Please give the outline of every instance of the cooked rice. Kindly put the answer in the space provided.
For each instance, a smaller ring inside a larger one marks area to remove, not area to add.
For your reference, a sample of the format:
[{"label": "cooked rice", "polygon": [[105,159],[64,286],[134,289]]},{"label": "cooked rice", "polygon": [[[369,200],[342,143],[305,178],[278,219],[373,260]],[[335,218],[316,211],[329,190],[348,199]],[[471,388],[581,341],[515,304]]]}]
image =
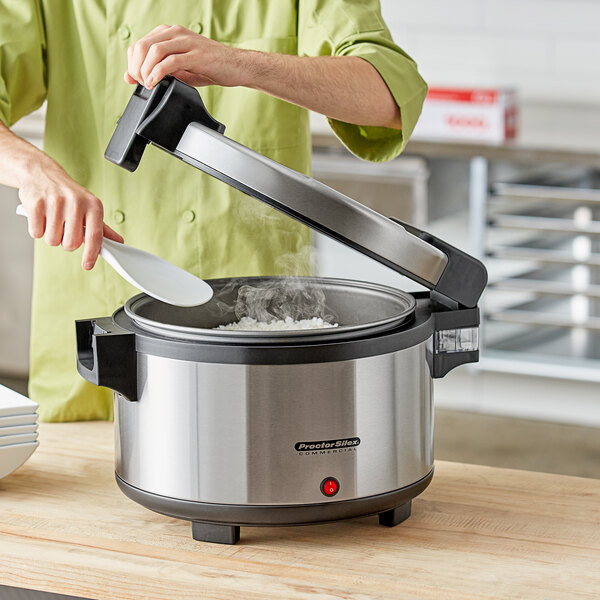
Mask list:
[{"label": "cooked rice", "polygon": [[269,322],[259,321],[247,316],[241,318],[238,322],[230,323],[226,325],[221,325],[215,329],[251,331],[262,331],[271,330],[275,331],[282,330],[301,330],[318,329],[338,327],[337,323],[333,324],[323,320],[322,318],[314,317],[310,319],[295,320],[288,316],[284,320],[280,319],[275,319]]}]

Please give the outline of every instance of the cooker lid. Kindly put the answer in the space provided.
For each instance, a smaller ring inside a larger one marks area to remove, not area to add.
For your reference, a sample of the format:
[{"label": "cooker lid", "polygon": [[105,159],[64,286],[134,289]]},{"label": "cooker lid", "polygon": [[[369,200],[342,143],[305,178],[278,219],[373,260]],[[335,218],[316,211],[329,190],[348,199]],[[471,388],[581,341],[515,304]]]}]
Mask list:
[{"label": "cooker lid", "polygon": [[[126,302],[124,311],[137,327],[154,334],[169,337],[227,343],[249,343],[254,344],[325,340],[337,340],[371,335],[407,325],[412,321],[416,303],[412,295],[389,287],[369,283],[329,278],[246,277],[208,280],[214,291],[213,298],[205,304],[195,307],[178,307],[161,302],[144,294],[137,295]],[[240,330],[218,329],[219,326],[235,322],[244,316],[267,321],[260,315],[270,314],[274,319],[289,316],[291,310],[293,319],[308,319],[317,317],[338,327],[291,330]],[[254,297],[261,299],[258,305],[243,292],[248,289],[261,292]],[[299,301],[298,293],[305,299]]]},{"label": "cooker lid", "polygon": [[487,282],[487,272],[479,261],[431,235],[394,219],[389,219],[358,202],[315,180],[282,165],[224,136],[224,127],[210,116],[196,90],[171,77],[165,77],[152,91],[138,85],[119,122],[105,153],[106,158],[131,171],[137,168],[146,144],[151,143],[171,153],[189,164],[266,203],[299,221],[355,249],[446,297],[466,306],[475,306]]}]

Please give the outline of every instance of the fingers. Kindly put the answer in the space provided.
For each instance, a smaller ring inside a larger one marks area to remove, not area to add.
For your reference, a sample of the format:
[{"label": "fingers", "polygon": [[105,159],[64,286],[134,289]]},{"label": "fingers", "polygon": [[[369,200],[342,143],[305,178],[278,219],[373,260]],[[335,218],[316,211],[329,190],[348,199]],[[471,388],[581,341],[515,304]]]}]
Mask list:
[{"label": "fingers", "polygon": [[207,39],[179,25],[171,26],[162,25],[158,27],[132,45],[128,50],[128,68],[123,77],[127,83],[139,83],[150,89],[165,76],[176,71],[185,71],[191,59],[191,51]]},{"label": "fingers", "polygon": [[123,237],[108,226],[108,225],[104,224],[103,229],[103,236],[114,241],[121,243],[125,242],[124,241]]},{"label": "fingers", "polygon": [[55,197],[50,199],[46,203],[46,224],[45,241],[50,246],[59,246],[62,242],[65,222],[64,213],[64,198],[60,197]]},{"label": "fingers", "polygon": [[26,206],[28,225],[28,231],[30,236],[35,239],[41,238],[45,234],[46,226],[45,205],[43,200],[39,199],[34,202],[26,202],[23,197],[20,190],[19,192],[19,197],[22,203]]},{"label": "fingers", "polygon": [[84,213],[80,204],[72,203],[70,207],[66,211],[66,217],[64,227],[64,232],[62,242],[63,249],[70,252],[75,250],[80,247],[83,242],[84,235],[83,224]]},{"label": "fingers", "polygon": [[167,75],[172,74],[177,72],[181,73],[186,71],[186,66],[189,62],[189,54],[174,54],[166,57],[153,67],[152,71],[146,80],[147,86],[151,87],[161,80]]},{"label": "fingers", "polygon": [[[139,71],[141,64],[139,61],[138,55],[141,55],[142,53],[140,45],[141,44],[141,40],[130,46],[127,50],[128,66],[127,70],[127,74],[130,80],[137,83],[141,83],[141,76]],[[136,54],[136,49],[138,50]]]},{"label": "fingers", "polygon": [[[38,238],[44,234],[42,225],[45,221],[45,241],[50,246],[57,246],[62,245],[63,249],[70,252],[80,247],[84,241],[84,228],[87,221],[94,219],[97,214],[102,215],[101,202],[91,195],[86,198],[70,198],[58,197],[49,199],[45,204],[39,203],[29,212],[36,222],[31,227]],[[96,262],[93,257],[94,248],[92,248],[92,262]]]},{"label": "fingers", "polygon": [[[146,87],[151,87],[166,75],[172,73],[168,69],[176,70],[182,66],[176,63],[190,47],[189,40],[181,38],[171,39],[154,43],[149,47],[140,70],[140,74],[143,82]],[[164,65],[167,60],[170,66],[166,69],[164,68],[159,71],[154,72],[159,63]]]},{"label": "fingers", "polygon": [[[166,25],[161,25],[139,40],[129,47],[127,52],[128,56],[128,67],[127,71],[131,79],[144,85],[144,81],[141,74],[141,69],[147,54],[153,44],[170,39],[178,29],[170,27]],[[169,31],[173,28],[175,31]]]},{"label": "fingers", "polygon": [[101,205],[98,200],[98,205],[94,205],[86,212],[84,220],[85,228],[85,232],[84,241],[85,245],[82,258],[82,265],[85,270],[90,270],[94,267],[101,249],[104,228],[103,219],[103,211]]}]

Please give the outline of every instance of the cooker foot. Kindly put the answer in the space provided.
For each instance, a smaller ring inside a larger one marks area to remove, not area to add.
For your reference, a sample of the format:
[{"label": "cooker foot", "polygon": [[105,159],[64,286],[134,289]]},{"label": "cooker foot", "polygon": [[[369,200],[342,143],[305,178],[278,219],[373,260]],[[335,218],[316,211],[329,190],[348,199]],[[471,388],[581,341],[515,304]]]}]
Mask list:
[{"label": "cooker foot", "polygon": [[378,514],[380,526],[381,525],[389,527],[393,527],[401,523],[410,517],[411,513],[411,501],[406,502],[404,505]]},{"label": "cooker foot", "polygon": [[192,521],[192,536],[194,540],[200,541],[234,545],[240,540],[240,526],[221,525]]}]

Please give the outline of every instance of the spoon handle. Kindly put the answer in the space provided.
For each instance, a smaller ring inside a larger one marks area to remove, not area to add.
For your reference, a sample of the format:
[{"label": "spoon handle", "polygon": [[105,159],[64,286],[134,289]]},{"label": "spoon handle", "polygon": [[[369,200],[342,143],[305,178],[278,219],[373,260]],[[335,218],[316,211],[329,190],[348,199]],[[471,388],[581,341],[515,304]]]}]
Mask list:
[{"label": "spoon handle", "polygon": [[24,206],[21,204],[19,204],[16,208],[16,214],[21,216],[28,217],[28,215],[26,211]]}]

